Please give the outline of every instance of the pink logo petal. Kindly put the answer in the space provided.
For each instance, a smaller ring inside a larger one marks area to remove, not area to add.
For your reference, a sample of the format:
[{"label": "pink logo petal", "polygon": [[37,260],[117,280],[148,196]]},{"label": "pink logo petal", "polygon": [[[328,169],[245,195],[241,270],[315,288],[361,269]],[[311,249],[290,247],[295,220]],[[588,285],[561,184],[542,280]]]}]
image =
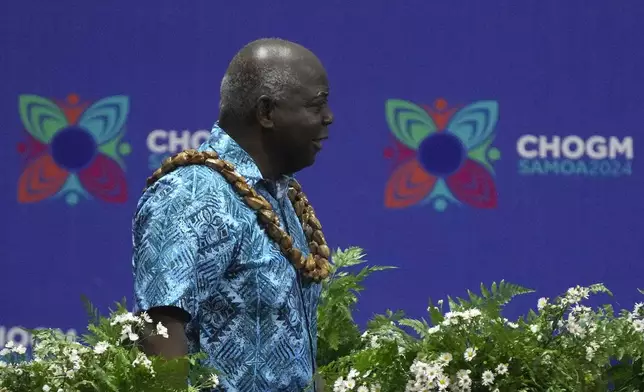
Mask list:
[{"label": "pink logo petal", "polygon": [[79,179],[84,188],[92,195],[108,203],[124,203],[127,199],[127,183],[123,171],[117,163],[104,155],[99,154],[91,165],[79,172]]},{"label": "pink logo petal", "polygon": [[491,175],[484,167],[472,160],[468,159],[464,163],[460,170],[451,176],[447,178],[447,185],[454,196],[462,202],[476,208],[485,209],[495,208],[497,205],[497,193],[494,181]]}]

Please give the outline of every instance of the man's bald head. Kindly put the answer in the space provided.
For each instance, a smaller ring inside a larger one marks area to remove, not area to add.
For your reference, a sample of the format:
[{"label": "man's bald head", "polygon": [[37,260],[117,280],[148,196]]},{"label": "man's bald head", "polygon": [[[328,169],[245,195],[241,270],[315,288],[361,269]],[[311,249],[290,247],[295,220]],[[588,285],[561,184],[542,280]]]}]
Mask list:
[{"label": "man's bald head", "polygon": [[265,95],[277,100],[283,99],[290,89],[298,87],[301,83],[302,77],[306,77],[308,73],[324,72],[322,65],[315,55],[304,47],[293,42],[275,38],[255,40],[242,48],[234,57],[230,63],[221,84],[220,95],[220,122],[252,122],[259,97]]}]

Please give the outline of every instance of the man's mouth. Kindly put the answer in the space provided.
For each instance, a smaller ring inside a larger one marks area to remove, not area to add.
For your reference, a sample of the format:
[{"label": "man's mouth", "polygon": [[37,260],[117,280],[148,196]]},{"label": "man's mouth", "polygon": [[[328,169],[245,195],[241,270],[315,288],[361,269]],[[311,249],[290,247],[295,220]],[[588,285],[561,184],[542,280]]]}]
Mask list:
[{"label": "man's mouth", "polygon": [[328,137],[324,137],[322,138],[314,139],[312,142],[314,146],[317,150],[321,150],[322,148],[322,142],[326,140],[327,138]]}]

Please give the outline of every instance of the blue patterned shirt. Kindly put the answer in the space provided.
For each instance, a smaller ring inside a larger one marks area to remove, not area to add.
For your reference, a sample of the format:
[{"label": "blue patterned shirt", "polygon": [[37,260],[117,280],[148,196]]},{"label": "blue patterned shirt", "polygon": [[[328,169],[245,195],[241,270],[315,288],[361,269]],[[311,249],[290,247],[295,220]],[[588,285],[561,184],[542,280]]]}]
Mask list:
[{"label": "blue patterned shirt", "polygon": [[[139,201],[133,224],[133,265],[136,310],[145,310],[159,306],[176,306],[186,311],[191,317],[186,329],[191,352],[204,351],[209,355],[206,364],[220,370],[224,391],[302,391],[311,381],[315,365],[317,318],[316,312],[321,285],[304,281],[279,249],[258,224],[256,213],[248,207],[223,177],[203,164],[179,168],[163,177],[147,190]],[[278,181],[265,180],[251,157],[216,124],[209,139],[199,149],[217,151],[222,158],[234,164],[237,171],[268,201],[279,215],[282,226],[293,238],[295,246],[306,255],[309,251],[303,229],[287,196],[288,177]]]}]

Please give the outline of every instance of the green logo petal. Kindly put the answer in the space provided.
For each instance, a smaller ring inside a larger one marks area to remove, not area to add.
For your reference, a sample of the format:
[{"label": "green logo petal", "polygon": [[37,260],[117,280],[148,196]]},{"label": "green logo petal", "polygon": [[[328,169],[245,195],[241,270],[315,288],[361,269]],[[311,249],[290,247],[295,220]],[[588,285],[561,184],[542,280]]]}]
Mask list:
[{"label": "green logo petal", "polygon": [[386,115],[388,124],[392,132],[400,142],[416,151],[422,140],[432,133],[436,132],[437,128],[433,120],[425,110],[411,102],[395,99],[386,100]]},{"label": "green logo petal", "polygon": [[19,108],[22,121],[25,128],[34,138],[43,143],[48,144],[56,132],[64,128],[68,125],[67,119],[61,109],[52,101],[36,95],[19,95]]}]

